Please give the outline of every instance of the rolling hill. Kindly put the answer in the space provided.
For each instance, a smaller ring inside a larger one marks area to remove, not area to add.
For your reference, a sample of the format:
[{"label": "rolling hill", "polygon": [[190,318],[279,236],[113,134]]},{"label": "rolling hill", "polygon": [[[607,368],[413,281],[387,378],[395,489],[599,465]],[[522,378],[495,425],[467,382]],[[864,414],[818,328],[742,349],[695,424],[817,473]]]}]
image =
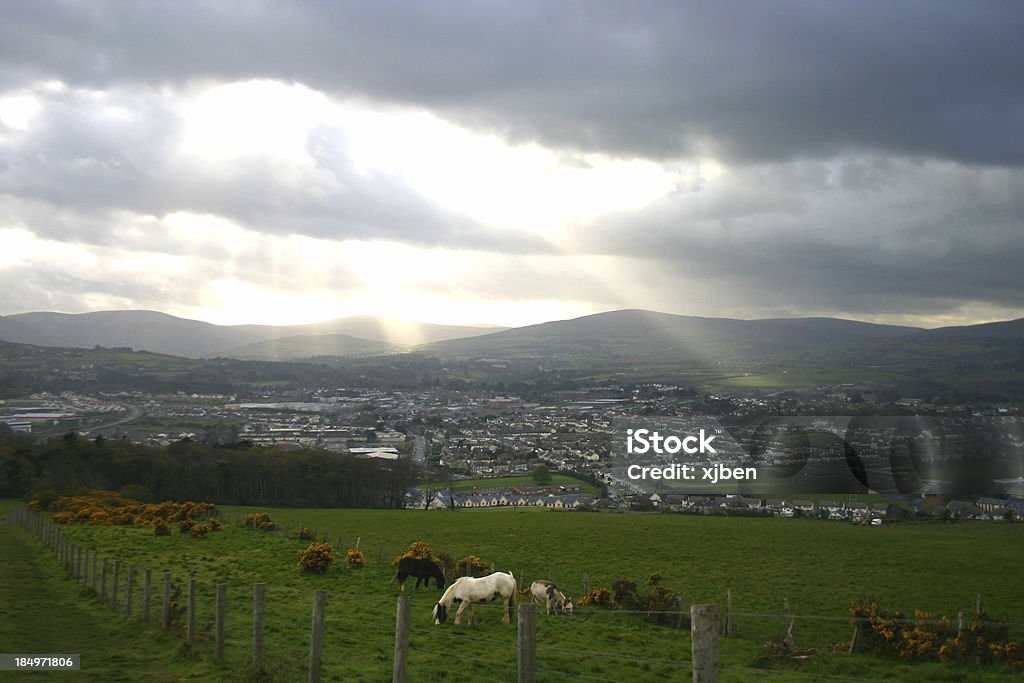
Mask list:
[{"label": "rolling hill", "polygon": [[556,356],[562,358],[652,361],[679,361],[712,363],[753,361],[795,352],[838,345],[857,344],[908,337],[922,331],[917,328],[883,325],[837,319],[815,318],[744,320],[683,316],[640,310],[623,310],[513,329],[472,338],[442,341],[428,345],[425,350],[443,357],[543,358]]},{"label": "rolling hill", "polygon": [[[363,316],[347,317],[315,324],[284,326],[249,325],[224,326],[177,317],[154,311],[125,310],[71,314],[48,312],[34,312],[0,317],[0,339],[11,342],[44,346],[81,348],[104,347],[124,347],[191,358],[218,356],[232,357],[231,350],[243,352],[246,358],[255,358],[259,348],[269,349],[269,355],[258,359],[271,360],[278,358],[273,346],[249,348],[253,344],[278,339],[313,336],[322,337],[306,342],[321,355],[348,356],[359,344],[351,338],[361,339],[363,349],[375,348],[374,353],[394,347],[405,347],[441,340],[489,333],[504,328],[441,325]],[[344,335],[348,338],[336,337],[339,347],[331,349],[322,335]],[[290,349],[298,348],[298,342],[293,339],[286,344]]]},{"label": "rolling hill", "polygon": [[284,361],[305,360],[326,357],[350,357],[380,355],[394,352],[397,346],[381,341],[363,339],[343,334],[326,334],[324,335],[300,335],[271,339],[220,352],[216,355],[223,357],[244,360]]}]

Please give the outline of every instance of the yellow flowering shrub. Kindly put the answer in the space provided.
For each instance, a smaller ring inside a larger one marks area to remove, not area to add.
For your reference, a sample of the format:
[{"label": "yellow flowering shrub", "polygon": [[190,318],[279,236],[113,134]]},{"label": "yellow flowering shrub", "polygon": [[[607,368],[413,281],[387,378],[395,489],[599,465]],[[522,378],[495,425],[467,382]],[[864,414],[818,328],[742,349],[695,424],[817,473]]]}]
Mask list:
[{"label": "yellow flowering shrub", "polygon": [[92,490],[80,495],[57,498],[46,508],[54,513],[52,519],[58,523],[76,523],[98,525],[150,525],[159,520],[172,523],[187,520],[203,519],[215,514],[216,508],[212,503],[178,502],[168,501],[158,504],[144,504],[115,492],[100,490]]},{"label": "yellow flowering shrub", "polygon": [[334,562],[333,551],[333,547],[326,543],[316,543],[314,542],[298,553],[299,557],[298,565],[303,572],[324,574],[330,569]]},{"label": "yellow flowering shrub", "polygon": [[[457,561],[448,573],[447,578],[451,581],[463,576],[470,576],[477,577],[484,576],[491,573],[491,564],[486,562],[481,558],[475,555],[469,555]],[[467,562],[469,565],[469,572],[467,575]]]},{"label": "yellow flowering shrub", "polygon": [[431,546],[424,541],[414,541],[404,553],[395,557],[392,563],[396,567],[403,557],[409,557],[429,559],[433,559]]},{"label": "yellow flowering shrub", "polygon": [[353,567],[362,567],[365,563],[365,556],[363,551],[358,549],[350,549],[347,550],[347,563]]},{"label": "yellow flowering shrub", "polygon": [[584,606],[589,605],[597,606],[606,608],[611,606],[611,592],[606,588],[599,587],[592,590],[578,600],[577,604]]},{"label": "yellow flowering shrub", "polygon": [[870,652],[892,654],[907,660],[924,661],[963,661],[977,663],[997,662],[1013,668],[1024,668],[1024,642],[1010,640],[1008,626],[993,621],[984,611],[976,614],[968,627],[960,631],[947,617],[937,617],[930,613],[916,610],[913,620],[904,617],[902,611],[891,612],[879,606],[876,600],[869,598],[853,603],[851,622],[860,626],[860,648]]},{"label": "yellow flowering shrub", "polygon": [[195,538],[204,537],[209,533],[210,529],[209,525],[205,524],[195,524],[189,529],[189,533],[191,537]]},{"label": "yellow flowering shrub", "polygon": [[268,513],[262,512],[263,513],[247,514],[245,528],[256,529],[266,531],[272,531],[276,529],[277,525],[270,517]]}]

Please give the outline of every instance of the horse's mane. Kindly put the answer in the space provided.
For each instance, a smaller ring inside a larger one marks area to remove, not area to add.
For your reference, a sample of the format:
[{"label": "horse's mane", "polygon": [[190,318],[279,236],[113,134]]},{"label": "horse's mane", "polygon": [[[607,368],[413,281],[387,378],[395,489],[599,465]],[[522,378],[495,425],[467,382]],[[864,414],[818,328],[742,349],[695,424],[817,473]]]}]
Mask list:
[{"label": "horse's mane", "polygon": [[438,602],[438,604],[449,608],[454,598],[454,594],[458,586],[466,579],[471,577],[459,577],[449,585],[449,586],[444,592]]}]

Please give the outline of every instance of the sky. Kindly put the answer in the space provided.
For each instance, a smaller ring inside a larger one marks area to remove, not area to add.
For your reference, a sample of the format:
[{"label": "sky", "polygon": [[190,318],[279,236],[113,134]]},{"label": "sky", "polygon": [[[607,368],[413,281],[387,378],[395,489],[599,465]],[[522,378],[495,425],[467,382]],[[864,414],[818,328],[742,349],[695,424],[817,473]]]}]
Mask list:
[{"label": "sky", "polygon": [[625,308],[733,318],[824,316],[931,327],[1024,317],[1024,23],[1024,4],[1003,1],[697,2],[490,0],[315,2],[12,0],[0,6],[0,313],[149,309],[220,324],[294,324],[365,314],[452,324],[521,325]]}]

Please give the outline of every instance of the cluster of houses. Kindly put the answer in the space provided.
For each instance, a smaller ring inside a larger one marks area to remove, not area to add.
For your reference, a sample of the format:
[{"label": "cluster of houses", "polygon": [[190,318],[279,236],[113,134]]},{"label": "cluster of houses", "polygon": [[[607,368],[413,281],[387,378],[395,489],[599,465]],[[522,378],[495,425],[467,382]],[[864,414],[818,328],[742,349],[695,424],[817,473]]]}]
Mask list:
[{"label": "cluster of houses", "polygon": [[[663,511],[684,512],[709,515],[734,514],[758,514],[785,517],[811,517],[821,519],[880,523],[892,514],[892,504],[873,502],[821,500],[768,500],[735,495],[721,496],[665,495],[654,494],[643,499],[647,507]],[[927,516],[952,515],[958,519],[1003,520],[1008,514],[1017,519],[1024,519],[1024,500],[983,497],[976,500],[951,500],[944,504],[935,504],[926,497],[906,501],[900,506],[909,512],[910,508]],[[633,499],[634,507],[640,501]]]},{"label": "cluster of houses", "polygon": [[812,517],[836,520],[861,521],[884,518],[888,515],[888,504],[848,501],[776,500],[747,497],[737,495],[719,496],[673,495],[660,496],[654,493],[648,498],[653,507],[662,511],[685,512],[710,515],[736,513],[767,515],[783,517]]},{"label": "cluster of houses", "polygon": [[[820,500],[773,500],[732,495],[726,496],[666,495],[653,494],[627,501],[633,508],[706,515],[724,515],[733,514],[774,516],[786,518],[803,517],[879,525],[891,515],[891,504],[875,502]],[[580,510],[615,505],[591,495],[566,491],[564,486],[538,490],[524,490],[518,487],[506,490],[494,489],[461,493],[412,489],[406,494],[406,507],[425,509],[525,507],[559,510]],[[953,500],[938,508],[960,519],[1004,519],[1008,512],[1018,519],[1024,518],[1024,500],[988,498],[980,498],[976,501]],[[912,507],[923,509],[923,498]]]},{"label": "cluster of houses", "polygon": [[543,508],[557,510],[575,510],[593,508],[596,502],[595,496],[587,494],[569,492],[569,489],[577,489],[581,487],[568,487],[563,485],[541,490],[525,490],[519,487],[513,487],[507,490],[493,489],[465,493],[442,491],[426,491],[418,488],[408,491],[406,495],[406,507],[432,509],[470,508],[519,507]]},{"label": "cluster of houses", "polygon": [[970,501],[954,500],[947,503],[946,508],[953,514],[962,519],[1004,519],[1008,512],[1018,519],[1024,518],[1024,500],[1016,499],[1007,499],[988,497],[983,497],[974,502]]}]

